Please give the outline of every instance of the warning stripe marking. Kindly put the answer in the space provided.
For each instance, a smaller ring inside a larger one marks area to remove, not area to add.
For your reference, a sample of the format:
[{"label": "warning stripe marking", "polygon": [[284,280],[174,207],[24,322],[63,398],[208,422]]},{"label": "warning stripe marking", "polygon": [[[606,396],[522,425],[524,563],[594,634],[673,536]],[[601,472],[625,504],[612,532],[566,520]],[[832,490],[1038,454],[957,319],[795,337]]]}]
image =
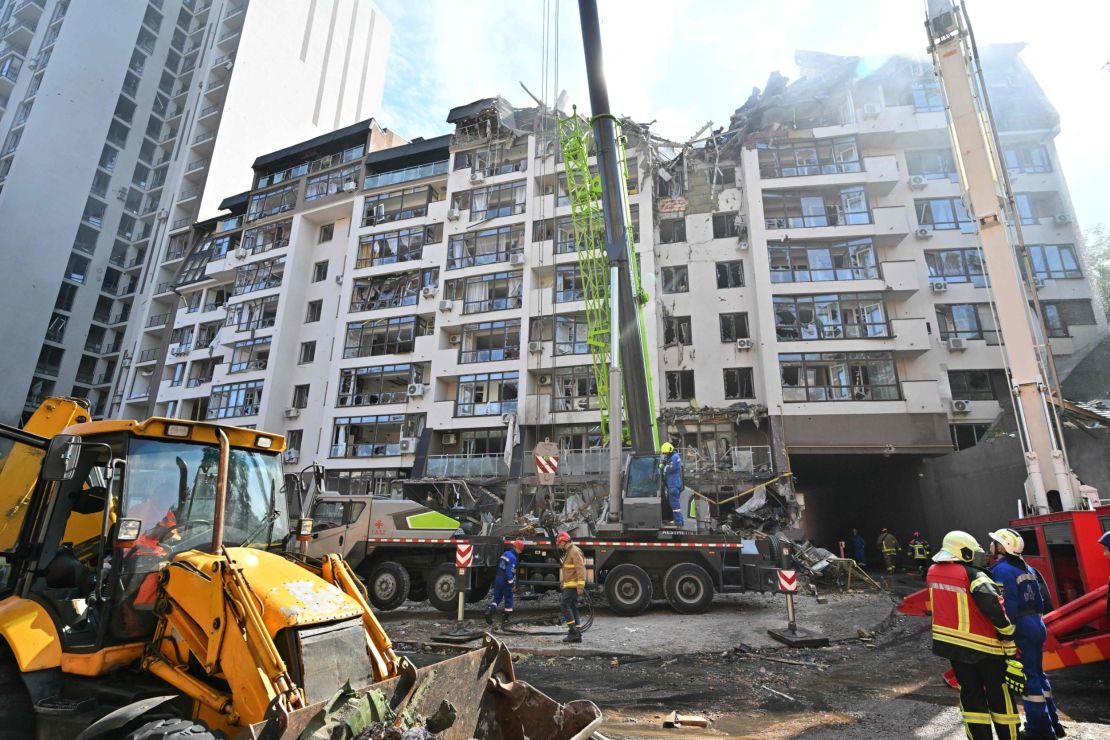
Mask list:
[{"label": "warning stripe marking", "polygon": [[[573,543],[580,545],[599,547],[631,547],[664,548],[725,549],[739,549],[744,547],[744,543],[733,543],[715,542],[711,543],[691,542],[639,542],[617,541],[585,540],[577,540]],[[525,541],[525,546],[554,546],[553,542],[549,540],[538,540],[534,541]],[[504,544],[508,545],[511,541],[506,540]]]},{"label": "warning stripe marking", "polygon": [[547,457],[536,455],[534,458],[537,470],[540,474],[556,474],[557,472],[559,458],[556,456]]},{"label": "warning stripe marking", "polygon": [[453,545],[460,544],[465,544],[469,542],[468,540],[452,539],[414,538],[382,538],[368,537],[366,541],[376,543],[433,543],[437,544],[444,543],[449,543]]}]

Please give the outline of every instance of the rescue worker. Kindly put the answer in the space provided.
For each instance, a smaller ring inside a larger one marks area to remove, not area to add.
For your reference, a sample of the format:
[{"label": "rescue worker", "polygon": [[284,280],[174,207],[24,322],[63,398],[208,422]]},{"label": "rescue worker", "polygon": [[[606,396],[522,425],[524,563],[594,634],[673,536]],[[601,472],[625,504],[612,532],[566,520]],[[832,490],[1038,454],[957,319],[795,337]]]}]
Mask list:
[{"label": "rescue worker", "polygon": [[578,606],[578,597],[584,594],[586,582],[586,572],[584,558],[580,549],[572,543],[570,535],[561,531],[556,538],[556,545],[563,555],[559,578],[561,594],[561,606],[568,629],[568,634],[561,642],[568,643],[578,643],[582,642],[581,619]]},{"label": "rescue worker", "polygon": [[681,502],[681,495],[684,487],[683,478],[683,468],[681,456],[671,443],[666,442],[661,445],[660,450],[662,454],[661,468],[663,473],[674,524],[681,528],[684,524],[684,519]]},{"label": "rescue worker", "polygon": [[[124,622],[129,634],[138,634],[149,619],[138,612],[152,612],[156,602],[161,565],[173,555],[172,545],[181,539],[174,511],[170,508],[156,524],[139,536],[124,553],[123,568],[123,578],[129,584],[128,591],[133,587],[134,598],[125,601]],[[139,580],[138,586],[134,586],[135,578]]]},{"label": "rescue worker", "polygon": [[932,653],[950,660],[960,691],[960,707],[968,739],[992,738],[992,723],[1000,739],[1017,740],[1020,718],[1007,687],[1020,675],[1020,664],[1006,659],[1015,654],[1014,627],[1006,615],[1001,595],[988,572],[973,564],[977,557],[986,555],[975,538],[966,532],[952,531],[944,537],[941,549],[931,558],[934,562],[926,575],[932,614]]},{"label": "rescue worker", "polygon": [[914,531],[911,539],[908,543],[907,554],[911,557],[918,575],[923,578],[929,566],[929,558],[932,553],[928,541],[921,537],[920,532]]},{"label": "rescue worker", "polygon": [[991,544],[991,555],[995,562],[991,570],[992,578],[1001,586],[1007,614],[1015,626],[1014,639],[1026,678],[1026,687],[1022,700],[1025,713],[1024,735],[1032,739],[1064,737],[1066,733],[1059,720],[1048,679],[1043,668],[1044,643],[1047,636],[1046,626],[1041,616],[1046,610],[1039,574],[1020,557],[1024,549],[1024,540],[1018,532],[1008,527],[989,533]]},{"label": "rescue worker", "polygon": [[852,534],[851,541],[853,548],[855,560],[861,569],[867,569],[866,550],[866,542],[862,535],[860,535],[857,529],[853,529]]},{"label": "rescue worker", "polygon": [[499,559],[493,587],[493,596],[486,610],[485,619],[488,626],[493,624],[493,616],[499,605],[503,603],[503,610],[500,624],[502,628],[508,625],[511,621],[514,605],[514,596],[516,589],[516,576],[518,557],[524,548],[524,542],[518,539],[512,542]]},{"label": "rescue worker", "polygon": [[887,574],[893,575],[896,570],[896,563],[897,555],[900,549],[900,544],[897,538],[884,527],[881,531],[877,541],[877,546],[882,554]]}]

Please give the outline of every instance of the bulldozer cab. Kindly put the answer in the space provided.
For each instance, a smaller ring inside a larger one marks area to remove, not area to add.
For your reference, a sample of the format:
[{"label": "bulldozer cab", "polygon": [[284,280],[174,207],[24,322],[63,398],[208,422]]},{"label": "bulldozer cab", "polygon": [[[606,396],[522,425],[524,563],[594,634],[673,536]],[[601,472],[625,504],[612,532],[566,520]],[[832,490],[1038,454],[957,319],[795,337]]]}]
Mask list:
[{"label": "bulldozer cab", "polygon": [[[80,436],[61,435],[39,453],[43,471],[27,509],[16,548],[4,555],[10,571],[5,576],[6,596],[13,594],[35,601],[48,611],[58,630],[64,652],[94,652],[106,646],[138,642],[149,637],[157,621],[154,612],[159,572],[176,554],[190,550],[208,551],[213,538],[218,450],[211,428],[153,419],[141,425],[134,422],[103,422],[70,428]],[[245,430],[228,430],[233,436],[228,469],[228,501],[225,509],[224,544],[281,550],[289,534],[283,475],[277,451],[254,446],[257,437],[276,447],[272,438]],[[99,525],[91,537],[80,541],[67,540],[75,519],[94,517]],[[183,436],[169,437],[167,428]]]}]

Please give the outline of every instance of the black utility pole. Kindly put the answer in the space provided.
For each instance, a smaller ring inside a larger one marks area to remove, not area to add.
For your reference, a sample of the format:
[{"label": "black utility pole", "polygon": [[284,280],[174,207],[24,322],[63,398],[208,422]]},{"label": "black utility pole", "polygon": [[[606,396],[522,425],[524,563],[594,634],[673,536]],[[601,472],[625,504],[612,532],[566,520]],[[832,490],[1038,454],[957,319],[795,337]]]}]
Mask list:
[{"label": "black utility pole", "polygon": [[[612,273],[610,282],[611,310],[616,309],[615,321],[610,324],[617,336],[611,336],[611,345],[619,360],[626,400],[624,414],[628,422],[633,455],[655,454],[654,433],[655,419],[651,418],[650,390],[638,318],[637,297],[633,290],[628,237],[629,229],[624,202],[626,187],[622,164],[618,157],[616,122],[611,113],[604,73],[599,22],[596,0],[578,0],[594,132],[602,190],[602,206],[605,230],[605,249]],[[619,437],[610,443],[619,446]],[[610,407],[610,414],[621,411]]]}]

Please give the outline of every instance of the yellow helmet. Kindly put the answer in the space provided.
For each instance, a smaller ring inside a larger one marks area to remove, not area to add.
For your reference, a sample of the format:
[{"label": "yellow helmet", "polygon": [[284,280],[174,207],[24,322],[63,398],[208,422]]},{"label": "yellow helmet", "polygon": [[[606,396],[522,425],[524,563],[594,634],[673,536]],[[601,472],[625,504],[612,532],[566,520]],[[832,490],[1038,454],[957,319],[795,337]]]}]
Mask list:
[{"label": "yellow helmet", "polygon": [[947,533],[943,540],[941,549],[934,555],[933,560],[938,562],[951,561],[957,561],[967,563],[971,563],[976,553],[982,553],[983,549],[974,537],[966,532],[957,530]]},{"label": "yellow helmet", "polygon": [[668,442],[664,442],[661,446],[660,450],[664,454],[669,454],[675,450],[672,444]]},{"label": "yellow helmet", "polygon": [[989,533],[989,537],[1000,546],[1004,553],[1011,555],[1020,555],[1024,549],[1024,541],[1021,535],[1013,529],[1009,528],[1004,528]]}]

